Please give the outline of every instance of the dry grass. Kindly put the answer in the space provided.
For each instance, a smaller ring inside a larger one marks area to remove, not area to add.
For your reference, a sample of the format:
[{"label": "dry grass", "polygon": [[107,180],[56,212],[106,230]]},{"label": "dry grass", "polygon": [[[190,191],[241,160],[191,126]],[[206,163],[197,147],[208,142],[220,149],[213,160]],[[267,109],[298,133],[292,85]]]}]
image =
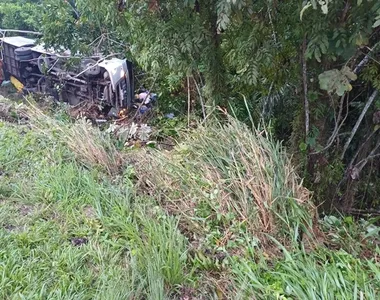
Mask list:
[{"label": "dry grass", "polygon": [[88,167],[101,167],[110,175],[116,174],[120,169],[122,158],[120,153],[116,149],[109,137],[101,132],[98,128],[93,127],[91,123],[84,119],[78,119],[74,124],[67,124],[67,122],[61,122],[47,115],[39,108],[31,103],[29,103],[26,113],[32,126],[41,133],[63,142],[74,154],[79,161]]},{"label": "dry grass", "polygon": [[[187,223],[197,227],[195,219],[202,203],[206,203],[212,208],[208,220],[233,212],[236,221],[246,224],[250,232],[258,236],[265,232],[276,236],[279,232],[291,234],[294,239],[298,238],[302,231],[307,231],[312,227],[315,210],[308,190],[302,186],[302,183],[290,161],[280,144],[270,140],[266,131],[253,131],[233,118],[228,116],[228,122],[224,125],[217,123],[210,126],[200,126],[193,132],[189,134],[184,142],[176,147],[173,151],[164,153],[146,153],[140,158],[146,162],[139,165],[138,173],[142,182],[149,187],[149,193],[160,198],[163,205],[172,213],[184,216]],[[228,239],[228,227],[225,233]]]}]

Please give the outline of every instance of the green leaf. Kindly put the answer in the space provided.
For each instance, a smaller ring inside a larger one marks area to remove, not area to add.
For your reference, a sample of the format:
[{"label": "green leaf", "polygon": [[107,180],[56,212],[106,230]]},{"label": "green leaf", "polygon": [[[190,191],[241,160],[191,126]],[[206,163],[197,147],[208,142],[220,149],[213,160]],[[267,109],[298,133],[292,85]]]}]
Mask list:
[{"label": "green leaf", "polygon": [[365,238],[371,237],[378,236],[380,232],[380,227],[379,227],[372,225],[367,228],[367,235],[366,233]]},{"label": "green leaf", "polygon": [[329,94],[334,93],[340,96],[344,95],[345,92],[353,90],[350,82],[357,79],[357,75],[352,72],[349,68],[345,66],[340,71],[336,69],[330,70],[324,72],[318,76],[320,87],[321,89],[326,90]]},{"label": "green leaf", "polygon": [[312,6],[312,5],[313,4],[309,3],[305,5],[302,9],[300,13],[300,19],[302,22],[302,18],[304,13],[308,8]]},{"label": "green leaf", "polygon": [[357,4],[359,7],[362,3],[362,0],[357,0]]},{"label": "green leaf", "polygon": [[321,62],[321,52],[319,48],[316,48],[315,52],[314,53],[315,59],[319,62]]},{"label": "green leaf", "polygon": [[302,141],[299,145],[299,149],[304,152],[305,151],[307,150],[307,144],[303,142]]},{"label": "green leaf", "polygon": [[375,28],[379,26],[380,26],[380,19],[378,20],[374,23],[372,27]]},{"label": "green leaf", "polygon": [[357,75],[356,74],[352,72],[350,68],[346,66],[344,66],[341,71],[341,73],[347,77],[349,79],[353,81],[355,81],[357,79]]},{"label": "green leaf", "polygon": [[353,224],[354,222],[353,217],[352,216],[348,216],[344,218],[344,222],[347,224]]}]

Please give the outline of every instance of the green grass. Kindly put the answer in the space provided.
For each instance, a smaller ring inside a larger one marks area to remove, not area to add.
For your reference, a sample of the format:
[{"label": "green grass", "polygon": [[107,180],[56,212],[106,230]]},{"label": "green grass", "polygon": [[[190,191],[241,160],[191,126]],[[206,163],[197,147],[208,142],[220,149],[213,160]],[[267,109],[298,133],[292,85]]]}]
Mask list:
[{"label": "green grass", "polygon": [[[299,249],[295,243],[300,226],[312,223],[311,203],[282,148],[263,136],[255,136],[246,128],[237,123],[224,127],[199,128],[185,139],[183,146],[166,155],[155,152],[147,153],[117,153],[120,163],[110,157],[114,151],[111,138],[95,128],[90,130],[81,123],[70,123],[62,112],[49,116],[40,113],[33,108],[30,121],[23,125],[6,121],[0,121],[0,299],[279,299],[378,299],[380,290],[379,251],[376,222],[356,223],[353,219],[328,217],[319,221],[327,234],[323,244],[303,243]],[[242,179],[246,177],[248,171],[264,183],[260,187],[251,181],[248,190]],[[258,234],[264,221],[259,219],[264,211],[272,222],[271,229]],[[258,208],[261,203],[269,203],[274,199],[273,206]],[[79,131],[87,136],[77,140],[74,133]],[[90,147],[74,147],[79,142],[86,143]],[[253,197],[255,191],[267,197]],[[139,162],[133,166],[127,163],[134,160]],[[137,161],[145,154],[148,160]],[[276,236],[282,243],[275,240],[270,236]],[[366,258],[361,254],[370,251]],[[14,121],[20,112],[16,110]]]},{"label": "green grass", "polygon": [[[177,285],[185,281],[184,264],[186,257],[185,238],[177,231],[177,222],[174,218],[166,216],[161,210],[151,208],[153,204],[151,199],[140,199],[134,195],[131,183],[127,177],[111,178],[97,169],[86,168],[75,160],[75,154],[58,139],[54,140],[28,128],[2,123],[0,130],[0,163],[2,174],[0,182],[0,299],[103,299],[140,298],[149,294],[152,299],[159,299],[174,291]],[[74,245],[77,239],[85,239],[83,245]]]},{"label": "green grass", "polygon": [[290,253],[283,249],[285,253],[285,259],[277,262],[272,267],[266,263],[262,263],[259,267],[252,265],[252,262],[246,261],[240,261],[235,264],[233,268],[236,275],[236,281],[240,286],[240,294],[238,298],[245,299],[255,296],[259,299],[274,299],[281,296],[285,299],[378,299],[380,290],[380,280],[379,282],[380,270],[373,263],[362,261],[353,257],[343,250],[333,252],[323,249],[310,253],[302,251],[295,253]]}]

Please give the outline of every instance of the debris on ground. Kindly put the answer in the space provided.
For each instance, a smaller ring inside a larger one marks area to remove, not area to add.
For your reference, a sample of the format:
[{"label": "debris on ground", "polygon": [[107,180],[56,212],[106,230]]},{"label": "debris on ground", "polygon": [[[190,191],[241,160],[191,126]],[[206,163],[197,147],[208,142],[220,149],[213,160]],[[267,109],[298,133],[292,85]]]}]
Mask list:
[{"label": "debris on ground", "polygon": [[9,81],[4,81],[1,83],[1,87],[6,87],[4,86],[10,85],[11,82]]},{"label": "debris on ground", "polygon": [[0,96],[0,120],[15,123],[13,122],[17,122],[21,124],[25,123],[26,120],[25,107],[23,103],[17,103],[13,102],[6,98],[1,95]]},{"label": "debris on ground", "polygon": [[72,245],[77,247],[79,246],[83,246],[81,245],[86,244],[88,243],[88,239],[87,238],[75,237],[76,238],[71,238],[70,240]]},{"label": "debris on ground", "polygon": [[141,121],[143,114],[145,119],[148,112],[152,110],[157,101],[157,94],[150,92],[146,90],[139,90],[137,94],[135,94],[135,98],[132,104],[132,109],[123,108],[119,109],[112,107],[103,107],[97,104],[90,102],[82,102],[74,107],[70,107],[68,112],[71,117],[75,119],[82,118],[90,119],[96,123],[100,124],[105,123],[110,120],[129,121],[134,121],[138,120]]},{"label": "debris on ground", "polygon": [[121,142],[122,142],[125,147],[129,147],[140,146],[144,144],[148,144],[151,135],[153,130],[149,125],[145,124],[138,124],[133,122],[131,123],[118,124],[114,123],[110,125],[106,132],[113,135]]},{"label": "debris on ground", "polygon": [[[98,125],[105,129],[106,134],[110,134],[116,138],[120,146],[129,148],[138,147],[149,145],[155,145],[155,142],[150,140],[153,132],[152,127],[147,124],[147,120],[149,120],[152,115],[153,108],[157,101],[157,94],[149,92],[148,90],[141,89],[135,94],[135,98],[132,104],[132,109],[123,108],[119,109],[112,107],[102,107],[101,105],[86,101],[82,102],[75,106],[65,106],[64,110],[70,118],[75,120],[84,119],[91,121],[93,125]],[[0,119],[10,122],[18,122],[23,121],[24,115],[22,112],[24,108],[24,104],[18,104],[0,95]],[[41,99],[36,100],[40,106],[46,104],[57,103],[50,97],[43,96]],[[169,115],[174,118],[174,113]]]},{"label": "debris on ground", "polygon": [[137,114],[139,115],[143,115],[152,110],[153,106],[156,104],[157,100],[157,94],[151,92],[145,89],[140,89],[136,95],[135,93],[135,100],[134,98],[133,108],[137,110]]},{"label": "debris on ground", "polygon": [[75,119],[82,118],[87,118],[93,120],[100,119],[104,119],[105,117],[102,112],[102,110],[100,106],[96,104],[89,102],[83,102],[78,105],[69,108],[68,112],[71,117]]},{"label": "debris on ground", "polygon": [[164,116],[169,119],[173,119],[175,117],[174,113],[169,113]]}]

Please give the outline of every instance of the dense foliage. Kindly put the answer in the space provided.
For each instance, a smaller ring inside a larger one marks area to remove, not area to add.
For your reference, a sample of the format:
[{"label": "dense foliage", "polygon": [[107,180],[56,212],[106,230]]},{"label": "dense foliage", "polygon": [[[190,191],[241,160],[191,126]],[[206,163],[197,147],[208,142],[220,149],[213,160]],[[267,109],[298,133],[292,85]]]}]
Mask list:
[{"label": "dense foliage", "polygon": [[41,16],[40,12],[41,12],[40,0],[18,0],[12,1],[4,0],[0,0],[0,29],[13,29],[32,30],[36,30],[40,27]]},{"label": "dense foliage", "polygon": [[[248,120],[250,114],[256,123],[265,121],[278,139],[284,140],[302,166],[307,183],[315,192],[315,199],[327,209],[334,206],[346,211],[356,208],[376,208],[379,204],[376,196],[379,184],[379,141],[380,103],[377,90],[380,86],[379,70],[380,2],[371,0],[301,1],[258,0],[253,2],[244,0],[187,0],[183,1],[155,0],[116,1],[112,0],[81,0],[59,1],[55,0],[25,1],[18,0],[13,4],[2,3],[2,26],[43,30],[43,41],[51,45],[62,45],[81,52],[102,51],[106,53],[120,53],[135,61],[137,66],[148,74],[143,81],[149,88],[153,83],[161,95],[161,111],[185,112],[189,104],[191,111],[203,117],[217,105],[227,106],[242,120]],[[36,8],[42,10],[42,14],[34,14]],[[42,28],[36,26],[41,17]],[[19,19],[13,11],[23,14]],[[13,13],[3,13],[11,8]]]}]

